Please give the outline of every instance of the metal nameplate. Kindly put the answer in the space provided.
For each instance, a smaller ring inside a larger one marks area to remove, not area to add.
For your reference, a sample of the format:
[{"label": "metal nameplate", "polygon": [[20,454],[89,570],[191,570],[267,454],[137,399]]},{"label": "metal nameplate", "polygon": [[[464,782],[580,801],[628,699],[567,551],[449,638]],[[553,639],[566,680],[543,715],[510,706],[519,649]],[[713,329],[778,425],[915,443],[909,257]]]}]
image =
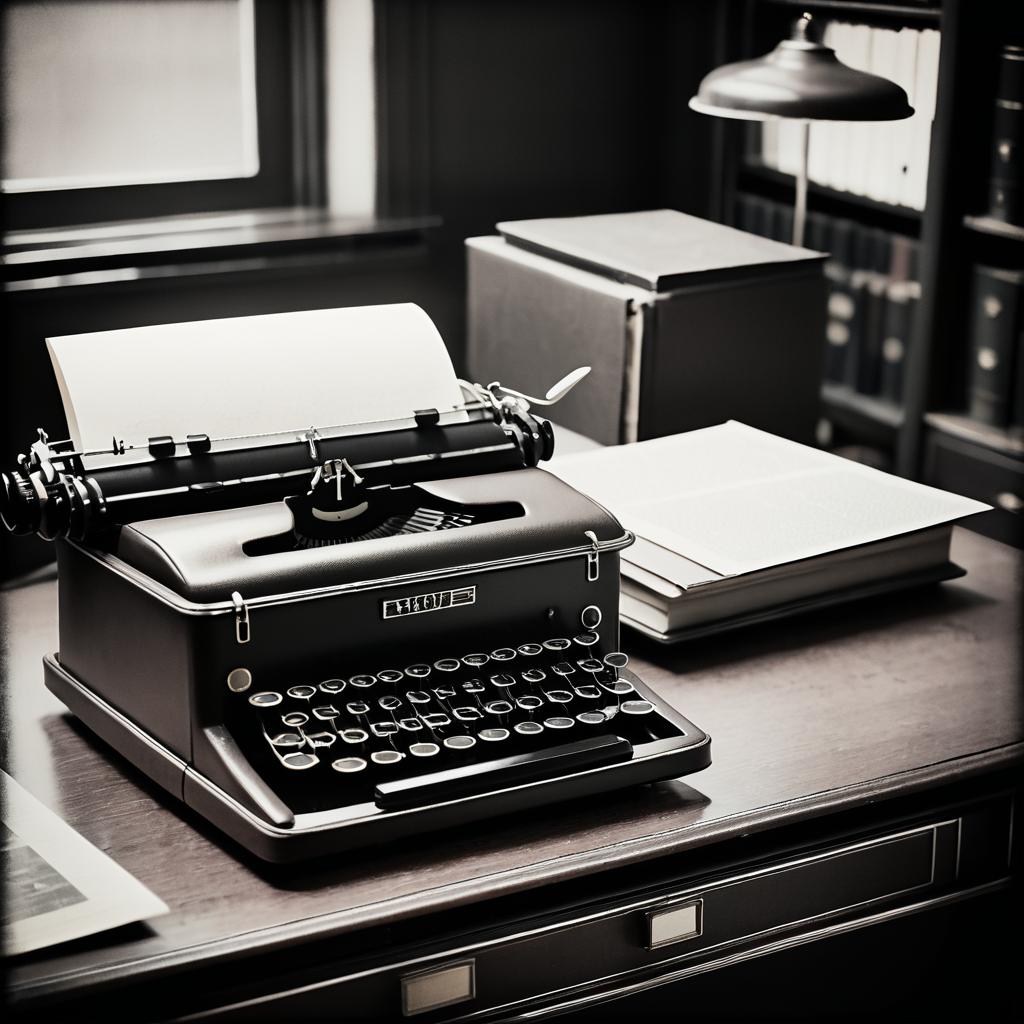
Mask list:
[{"label": "metal nameplate", "polygon": [[386,619],[476,604],[476,586],[460,588],[416,595],[405,598],[383,600],[382,605],[382,618]]}]

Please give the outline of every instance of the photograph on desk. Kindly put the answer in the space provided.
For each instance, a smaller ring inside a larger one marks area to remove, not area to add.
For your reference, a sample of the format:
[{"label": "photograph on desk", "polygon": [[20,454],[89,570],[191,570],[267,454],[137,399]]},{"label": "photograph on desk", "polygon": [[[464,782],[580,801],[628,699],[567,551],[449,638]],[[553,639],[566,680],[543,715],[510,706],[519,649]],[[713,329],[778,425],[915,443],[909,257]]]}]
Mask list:
[{"label": "photograph on desk", "polygon": [[13,1021],[667,1021],[1020,1019],[1016,972],[1024,721],[1024,4],[955,0],[11,0],[0,9],[0,228],[3,234],[0,471],[0,779],[3,785],[6,998]]}]

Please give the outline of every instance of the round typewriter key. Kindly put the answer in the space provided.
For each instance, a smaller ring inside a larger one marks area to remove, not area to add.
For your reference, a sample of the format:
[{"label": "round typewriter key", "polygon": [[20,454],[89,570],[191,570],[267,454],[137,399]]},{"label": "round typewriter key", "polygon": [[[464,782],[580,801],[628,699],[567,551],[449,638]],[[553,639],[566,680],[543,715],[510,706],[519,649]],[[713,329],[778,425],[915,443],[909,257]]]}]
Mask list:
[{"label": "round typewriter key", "polygon": [[285,767],[295,770],[305,769],[313,766],[319,763],[319,758],[312,754],[302,751],[292,751],[282,756],[281,760]]},{"label": "round typewriter key", "polygon": [[622,696],[634,692],[634,687],[628,681],[622,680],[617,680],[612,682],[605,682],[601,683],[602,687],[608,692],[617,696]]},{"label": "round typewriter key", "polygon": [[566,677],[575,673],[576,669],[572,664],[566,661],[562,661],[552,666],[552,671],[559,676]]},{"label": "round typewriter key", "polygon": [[288,732],[286,733],[281,733],[269,738],[271,744],[279,748],[290,747],[299,747],[304,745],[304,740],[301,735],[297,733]]},{"label": "round typewriter key", "polygon": [[341,773],[355,773],[361,771],[366,768],[366,762],[363,758],[357,757],[348,757],[335,760],[332,764],[333,769]]},{"label": "round typewriter key", "polygon": [[507,689],[515,685],[515,678],[511,675],[503,673],[491,675],[490,680],[491,684],[498,688]]},{"label": "round typewriter key", "polygon": [[431,667],[426,664],[416,664],[406,668],[405,673],[409,678],[418,679],[423,679],[428,677],[431,672]]},{"label": "round typewriter key", "polygon": [[416,732],[423,729],[423,724],[421,720],[417,718],[408,717],[399,720],[399,725],[402,730],[409,732]]},{"label": "round typewriter key", "polygon": [[594,630],[602,622],[602,614],[600,608],[594,605],[589,605],[583,609],[580,616],[582,625],[588,630]]},{"label": "round typewriter key", "polygon": [[286,725],[292,727],[299,727],[306,724],[309,719],[305,713],[299,712],[292,712],[282,716],[282,722]]},{"label": "round typewriter key", "polygon": [[549,651],[558,652],[568,649],[571,645],[569,640],[562,638],[553,638],[543,642],[543,647]]},{"label": "round typewriter key", "polygon": [[399,682],[404,678],[403,673],[396,670],[385,669],[378,672],[377,677],[380,682],[387,684],[394,684]]},{"label": "round typewriter key", "polygon": [[396,722],[389,720],[388,721],[376,722],[371,724],[370,728],[373,734],[379,738],[384,738],[392,736],[399,731],[399,727]]},{"label": "round typewriter key", "polygon": [[446,702],[455,697],[456,693],[455,689],[448,687],[438,687],[431,690],[439,702]]},{"label": "round typewriter key", "polygon": [[379,699],[378,704],[382,710],[394,712],[403,706],[403,702],[399,697],[393,696],[384,696]]},{"label": "round typewriter key", "polygon": [[518,722],[514,728],[516,733],[523,736],[534,736],[543,732],[543,727],[540,723],[533,721]]},{"label": "round typewriter key", "polygon": [[316,695],[316,688],[308,685],[291,686],[286,692],[291,698],[307,700]]},{"label": "round typewriter key", "polygon": [[607,716],[602,711],[588,711],[580,713],[576,717],[579,722],[586,725],[598,725],[602,724],[607,720]]},{"label": "round typewriter key", "polygon": [[556,730],[562,730],[570,728],[574,725],[574,720],[568,717],[556,716],[545,719],[543,724],[546,728]]},{"label": "round typewriter key", "polygon": [[330,679],[324,681],[319,684],[319,688],[323,694],[337,694],[343,692],[347,683],[341,679]]},{"label": "round typewriter key", "polygon": [[359,674],[350,678],[349,682],[352,687],[362,689],[367,689],[373,686],[377,682],[376,677],[370,674]]},{"label": "round typewriter key", "polygon": [[329,705],[313,708],[313,716],[322,721],[330,721],[340,716],[340,712],[333,706]]},{"label": "round typewriter key", "polygon": [[457,719],[464,722],[471,721],[479,721],[482,717],[482,713],[478,708],[472,707],[457,707],[453,709],[453,713]]},{"label": "round typewriter key", "polygon": [[507,739],[510,735],[509,730],[504,728],[483,728],[478,734],[480,739],[489,742],[498,742]]},{"label": "round typewriter key", "polygon": [[492,714],[501,715],[508,714],[512,709],[512,704],[506,700],[494,700],[485,705],[485,711]]},{"label": "round typewriter key", "polygon": [[431,695],[427,691],[417,690],[407,691],[406,696],[410,703],[416,705],[422,705],[430,703],[431,699]]},{"label": "round typewriter key", "polygon": [[600,699],[601,695],[601,691],[598,686],[591,684],[586,684],[573,687],[574,691],[577,696],[583,699],[589,700]]},{"label": "round typewriter key", "polygon": [[440,672],[454,672],[460,669],[461,665],[458,659],[450,658],[445,658],[439,660],[434,663],[434,668]]},{"label": "round typewriter key", "polygon": [[402,761],[405,755],[401,752],[393,750],[384,750],[382,751],[376,751],[371,754],[371,759],[375,764],[382,765],[392,765]]},{"label": "round typewriter key", "polygon": [[603,670],[604,665],[601,660],[593,658],[587,658],[579,661],[578,664],[580,668],[589,673],[595,674]]},{"label": "round typewriter key", "polygon": [[588,631],[575,636],[573,639],[576,644],[586,647],[591,647],[599,641],[599,636],[596,632]]},{"label": "round typewriter key", "polygon": [[462,659],[462,663],[467,666],[473,668],[481,667],[486,664],[490,660],[488,654],[477,653],[465,655]]},{"label": "round typewriter key", "polygon": [[519,654],[530,657],[538,655],[542,653],[543,649],[541,645],[534,643],[527,643],[519,646],[518,650]]},{"label": "round typewriter key", "polygon": [[502,662],[513,660],[516,655],[516,651],[511,648],[500,648],[491,652],[490,658],[495,661]]},{"label": "round typewriter key", "polygon": [[482,682],[478,679],[473,679],[463,683],[463,692],[476,694],[483,692],[485,688]]},{"label": "round typewriter key", "polygon": [[446,738],[443,742],[446,748],[451,750],[460,751],[467,750],[476,745],[476,738],[466,735],[457,735]]},{"label": "round typewriter key", "polygon": [[529,669],[521,673],[522,678],[526,683],[534,684],[542,682],[546,677],[546,673],[540,669]]},{"label": "round typewriter key", "polygon": [[348,728],[341,731],[340,736],[343,741],[350,744],[359,744],[365,742],[368,738],[368,734],[365,730],[357,728]]},{"label": "round typewriter key", "polygon": [[604,656],[604,664],[609,667],[617,670],[625,668],[629,662],[629,658],[625,653],[619,652],[612,652]]},{"label": "round typewriter key", "polygon": [[247,691],[252,683],[252,674],[249,669],[242,667],[231,670],[227,676],[227,687],[233,692],[239,693]]},{"label": "round typewriter key", "polygon": [[516,703],[520,709],[531,712],[543,706],[543,699],[538,696],[532,695],[527,695],[522,697],[517,698]]},{"label": "round typewriter key", "polygon": [[438,744],[431,742],[416,742],[409,745],[409,752],[412,756],[419,757],[431,757],[437,755],[440,750]]},{"label": "round typewriter key", "polygon": [[256,707],[271,707],[281,704],[283,699],[280,693],[265,691],[251,695],[248,700],[250,704]]},{"label": "round typewriter key", "polygon": [[553,703],[562,704],[567,704],[571,702],[574,696],[571,692],[564,690],[551,690],[546,693],[548,700]]},{"label": "round typewriter key", "polygon": [[366,715],[370,709],[370,705],[363,701],[353,701],[346,704],[346,709],[348,713],[354,716],[359,717]]},{"label": "round typewriter key", "polygon": [[336,741],[337,737],[334,733],[324,731],[315,733],[305,733],[304,736],[309,746],[314,749],[330,747]]},{"label": "round typewriter key", "polygon": [[654,706],[651,702],[640,699],[636,699],[623,702],[620,709],[624,714],[635,715],[646,715],[651,713],[655,710]]}]

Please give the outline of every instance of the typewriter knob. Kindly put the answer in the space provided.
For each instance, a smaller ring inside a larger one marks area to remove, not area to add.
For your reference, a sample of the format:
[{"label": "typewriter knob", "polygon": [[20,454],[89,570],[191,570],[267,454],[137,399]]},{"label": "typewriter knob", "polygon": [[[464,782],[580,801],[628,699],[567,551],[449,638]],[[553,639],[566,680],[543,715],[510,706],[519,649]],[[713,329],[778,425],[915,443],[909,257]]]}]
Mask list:
[{"label": "typewriter knob", "polygon": [[599,626],[602,620],[602,614],[600,608],[594,605],[589,605],[581,611],[580,619],[583,626],[588,630],[594,630]]},{"label": "typewriter knob", "polygon": [[32,533],[37,526],[38,496],[30,480],[22,473],[16,472],[0,474],[0,518],[7,529],[13,533],[22,535]]}]

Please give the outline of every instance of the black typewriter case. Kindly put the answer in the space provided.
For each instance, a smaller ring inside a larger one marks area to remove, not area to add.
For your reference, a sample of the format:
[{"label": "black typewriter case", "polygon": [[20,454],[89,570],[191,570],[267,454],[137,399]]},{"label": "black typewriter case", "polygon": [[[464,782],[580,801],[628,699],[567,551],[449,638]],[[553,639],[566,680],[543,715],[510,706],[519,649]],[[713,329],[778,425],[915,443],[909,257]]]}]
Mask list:
[{"label": "black typewriter case", "polygon": [[[671,735],[635,746],[630,762],[597,767],[414,808],[384,811],[371,802],[297,812],[263,777],[232,734],[231,721],[240,695],[230,689],[229,676],[240,667],[250,672],[252,689],[283,687],[294,681],[368,671],[366,666],[429,660],[547,636],[578,633],[583,608],[594,605],[603,612],[597,631],[605,651],[618,649],[618,551],[633,540],[606,512],[602,540],[567,549],[476,562],[378,580],[270,594],[247,600],[191,600],[109,551],[69,541],[58,542],[60,652],[44,660],[46,685],[94,732],[166,789],[258,856],[271,862],[303,859],[632,784],[676,777],[710,764],[709,737],[644,688]],[[387,615],[386,610],[415,608],[417,600],[474,587],[474,602],[421,614]],[[609,537],[609,525],[622,532]]]}]

